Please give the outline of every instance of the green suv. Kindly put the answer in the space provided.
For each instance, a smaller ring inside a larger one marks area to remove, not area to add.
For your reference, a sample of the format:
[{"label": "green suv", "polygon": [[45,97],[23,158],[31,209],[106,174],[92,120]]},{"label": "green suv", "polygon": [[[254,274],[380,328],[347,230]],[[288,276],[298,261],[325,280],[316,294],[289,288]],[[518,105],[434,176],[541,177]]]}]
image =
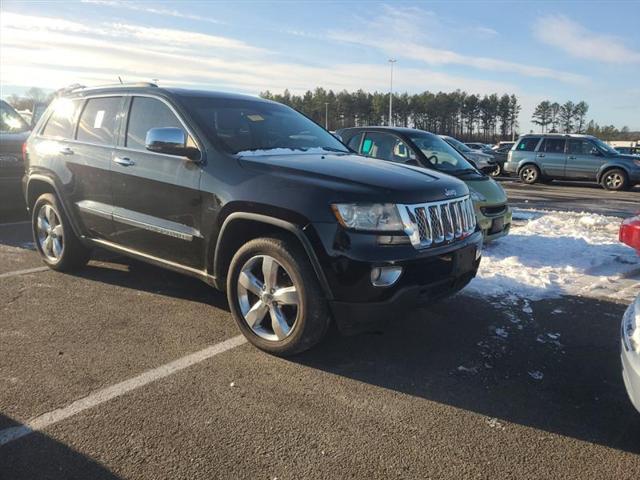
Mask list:
[{"label": "green suv", "polygon": [[572,134],[528,134],[521,137],[509,153],[504,168],[506,172],[518,174],[523,183],[530,184],[541,182],[549,182],[556,179],[563,180],[577,180],[596,181],[608,190],[624,190],[636,184],[640,184],[640,158],[619,153],[611,146],[593,136]]},{"label": "green suv", "polygon": [[512,218],[512,213],[507,201],[506,193],[500,185],[469,162],[454,148],[438,136],[422,130],[396,127],[356,127],[337,130],[336,134],[349,148],[360,155],[439,171],[454,176],[465,182],[471,193],[478,224],[483,233],[486,243],[508,234]]}]

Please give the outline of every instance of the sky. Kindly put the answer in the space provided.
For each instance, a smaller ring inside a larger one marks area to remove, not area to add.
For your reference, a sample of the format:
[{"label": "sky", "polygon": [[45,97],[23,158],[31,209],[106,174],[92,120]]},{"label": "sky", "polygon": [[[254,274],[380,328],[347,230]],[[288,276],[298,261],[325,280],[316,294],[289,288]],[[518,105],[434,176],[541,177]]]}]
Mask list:
[{"label": "sky", "polygon": [[123,81],[159,81],[160,85],[240,92],[256,95],[262,91],[303,93],[318,86],[335,90],[389,91],[390,77],[389,58],[396,59],[393,81],[395,92],[450,91],[459,89],[472,93],[515,93],[523,106],[520,122],[522,132],[535,128],[530,122],[532,110],[540,100],[586,102],[590,105],[588,117],[600,123],[640,130],[640,1],[425,1],[421,2],[309,1],[153,1],[89,0],[67,1],[1,1],[0,6],[0,95],[4,97],[35,86],[52,90],[73,84],[94,85]]}]

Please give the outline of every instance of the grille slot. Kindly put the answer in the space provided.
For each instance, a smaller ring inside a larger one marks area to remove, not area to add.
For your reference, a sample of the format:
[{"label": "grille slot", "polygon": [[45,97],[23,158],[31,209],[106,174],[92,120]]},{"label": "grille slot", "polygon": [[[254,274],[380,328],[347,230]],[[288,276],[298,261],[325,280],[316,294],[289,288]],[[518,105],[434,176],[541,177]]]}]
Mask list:
[{"label": "grille slot", "polygon": [[466,237],[476,230],[476,220],[472,201],[469,196],[445,201],[413,205],[405,205],[400,209],[405,227],[414,248],[424,248],[429,246],[448,243]]}]

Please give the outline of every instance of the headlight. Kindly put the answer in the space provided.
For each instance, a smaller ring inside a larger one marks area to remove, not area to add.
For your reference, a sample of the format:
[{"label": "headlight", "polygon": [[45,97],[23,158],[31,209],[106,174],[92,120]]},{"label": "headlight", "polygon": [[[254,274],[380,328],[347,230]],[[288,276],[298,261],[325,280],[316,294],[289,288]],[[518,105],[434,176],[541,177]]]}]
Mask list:
[{"label": "headlight", "polygon": [[622,328],[623,338],[626,348],[640,354],[640,329],[637,327],[640,320],[640,295],[627,309],[623,317]]},{"label": "headlight", "polygon": [[397,208],[395,204],[333,204],[332,209],[339,223],[344,227],[357,230],[382,231],[403,231],[404,227]]},{"label": "headlight", "polygon": [[475,201],[483,202],[487,200],[486,199],[483,195],[476,191],[470,188],[470,195],[472,200]]}]

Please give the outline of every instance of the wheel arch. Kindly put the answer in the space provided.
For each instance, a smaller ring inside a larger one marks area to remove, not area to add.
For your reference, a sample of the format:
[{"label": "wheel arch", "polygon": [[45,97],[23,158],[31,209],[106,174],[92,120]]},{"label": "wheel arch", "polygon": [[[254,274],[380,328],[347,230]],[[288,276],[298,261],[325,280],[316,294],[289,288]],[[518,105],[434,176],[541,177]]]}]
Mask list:
[{"label": "wheel arch", "polygon": [[625,166],[614,164],[609,163],[602,166],[599,171],[597,175],[597,182],[600,183],[603,177],[607,172],[615,169],[618,170],[622,170],[626,175],[628,180],[630,177],[630,173]]},{"label": "wheel arch", "polygon": [[25,199],[28,211],[32,214],[33,207],[38,198],[43,194],[50,193],[56,196],[62,209],[72,228],[75,234],[78,238],[82,237],[75,218],[71,213],[67,205],[56,184],[55,180],[48,176],[39,174],[31,174],[28,179],[25,188]]},{"label": "wheel arch", "polygon": [[257,213],[247,212],[233,212],[226,217],[215,242],[215,247],[212,251],[208,264],[212,266],[212,272],[219,289],[226,289],[226,278],[231,259],[241,246],[252,239],[273,235],[285,235],[297,241],[304,249],[309,259],[323,291],[328,299],[334,298],[315,251],[303,228],[286,220]]}]

